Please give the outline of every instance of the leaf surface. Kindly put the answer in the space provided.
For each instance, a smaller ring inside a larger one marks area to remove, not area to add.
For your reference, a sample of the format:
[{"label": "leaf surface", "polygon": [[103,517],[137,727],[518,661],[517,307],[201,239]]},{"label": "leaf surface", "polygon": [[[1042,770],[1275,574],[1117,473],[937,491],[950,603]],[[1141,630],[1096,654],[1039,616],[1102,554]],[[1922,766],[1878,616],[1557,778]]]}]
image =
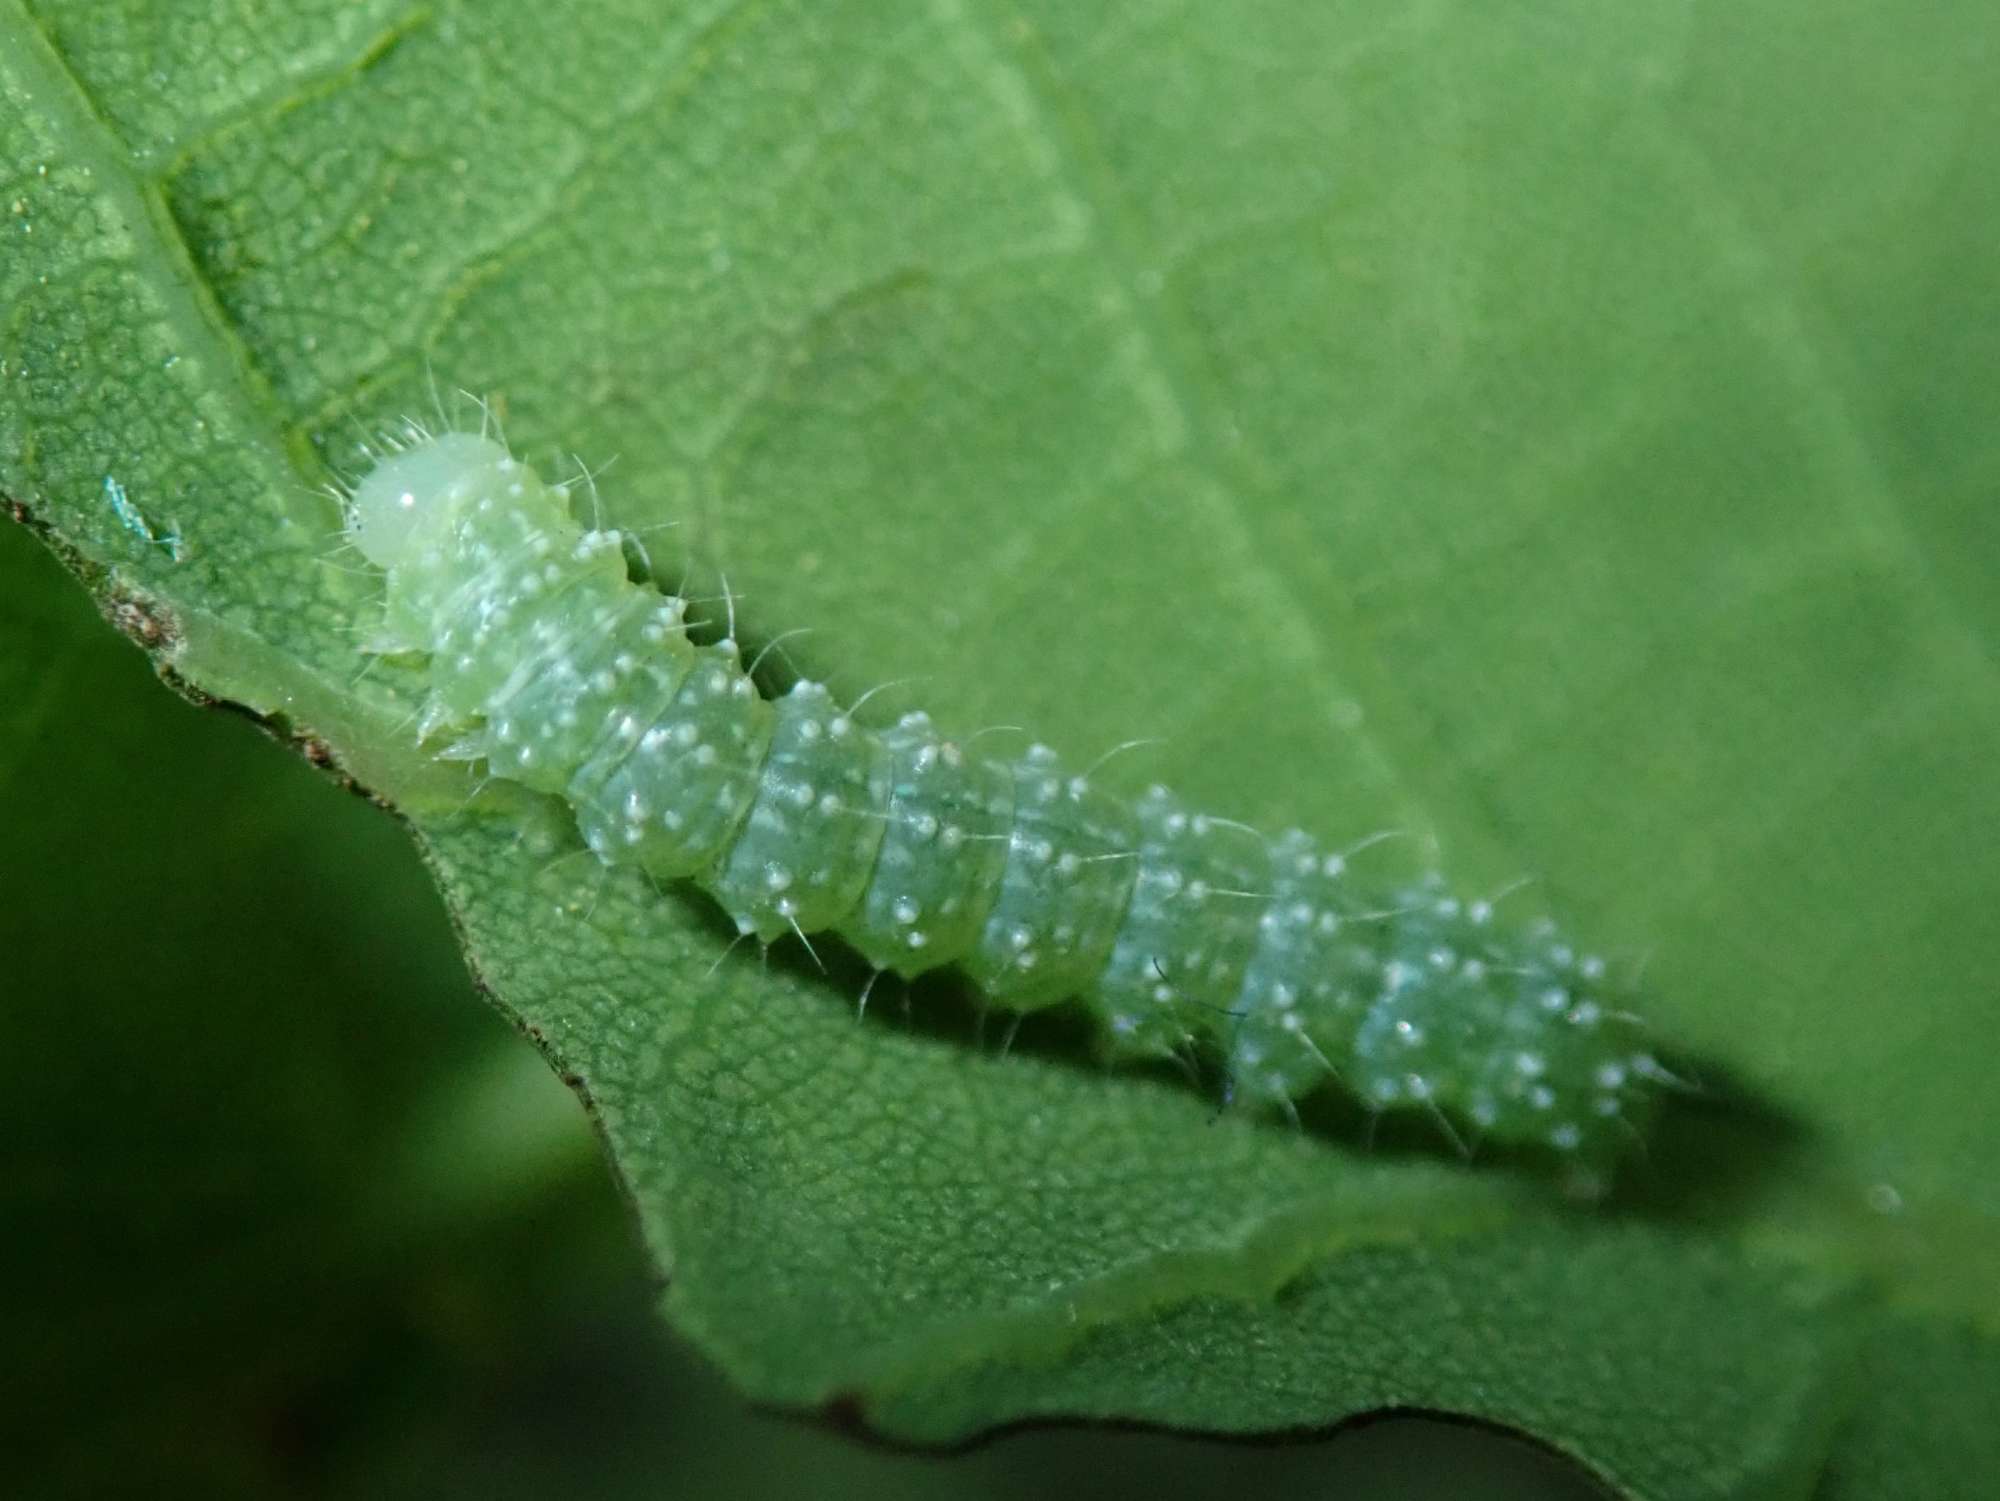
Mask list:
[{"label": "leaf surface", "polygon": [[[2000,293],[1984,252],[2000,214],[1979,7],[1912,20],[1885,6],[1449,7],[998,4],[299,6],[278,20],[15,0],[0,11],[0,127],[12,247],[0,266],[0,484],[181,679],[269,716],[394,805],[418,832],[484,984],[587,1096],[669,1285],[667,1314],[761,1399],[842,1406],[891,1435],[948,1440],[1027,1415],[1095,1415],[1246,1432],[1320,1425],[1387,1404],[1442,1408],[1525,1428],[1642,1495],[1804,1494],[1842,1444],[1889,1445],[1889,1427],[1851,1423],[1855,1340],[1958,1360],[2000,1314],[1990,977],[2000,956],[1993,528]],[[1568,1211],[1536,1181],[1418,1149],[1370,1151],[1351,1122],[1307,1134],[1226,1118],[1174,1079],[1099,1074],[1058,1026],[997,1057],[946,995],[851,1016],[859,975],[736,953],[704,904],[539,852],[559,814],[429,763],[410,741],[414,677],[361,655],[376,583],[339,552],[325,483],[385,421],[431,409],[430,377],[494,397],[518,451],[547,470],[618,460],[598,486],[606,516],[731,585],[754,638],[813,625],[791,656],[850,695],[893,679],[950,726],[1022,724],[1082,761],[1127,738],[1162,739],[1106,775],[1168,782],[1219,814],[1344,838],[1396,827],[1436,841],[1473,890],[1537,874],[1533,898],[1614,949],[1646,950],[1658,1027],[1760,1109],[1687,1112],[1621,1209]]]}]

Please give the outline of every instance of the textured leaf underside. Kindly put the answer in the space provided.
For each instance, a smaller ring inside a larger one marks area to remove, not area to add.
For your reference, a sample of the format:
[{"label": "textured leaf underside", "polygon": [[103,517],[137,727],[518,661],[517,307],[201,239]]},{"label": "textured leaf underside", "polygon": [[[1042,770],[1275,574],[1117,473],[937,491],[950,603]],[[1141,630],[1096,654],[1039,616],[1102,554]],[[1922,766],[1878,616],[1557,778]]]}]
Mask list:
[{"label": "textured leaf underside", "polygon": [[[395,807],[417,832],[483,982],[586,1096],[669,1285],[666,1314],[760,1399],[844,1406],[891,1436],[946,1441],[1027,1416],[1096,1416],[1241,1432],[1312,1427],[1391,1404],[1462,1412],[1534,1433],[1640,1495],[1936,1494],[1990,1472],[2000,1256],[1990,976],[2000,970],[1995,534],[2000,116],[1986,79],[1990,6],[1916,19],[1888,3],[1506,7],[1017,3],[297,5],[254,19],[190,5],[0,2],[0,487],[188,686],[268,715]],[[494,396],[516,450],[545,467],[618,459],[598,485],[605,516],[731,584],[752,640],[811,625],[791,658],[851,696],[893,678],[947,726],[1027,725],[1073,758],[1157,737],[1118,763],[1226,816],[1343,839],[1406,829],[1473,886],[1539,875],[1532,897],[1610,946],[1649,951],[1653,1020],[1758,1109],[1686,1111],[1620,1204],[1571,1210],[1534,1181],[1334,1127],[1304,1133],[1227,1118],[1175,1079],[1099,1074],[1057,1028],[997,1057],[945,995],[879,997],[857,1025],[855,975],[737,952],[704,904],[545,853],[549,809],[424,759],[410,737],[411,677],[362,655],[377,583],[340,552],[325,484],[383,422],[431,408],[431,375]]]}]

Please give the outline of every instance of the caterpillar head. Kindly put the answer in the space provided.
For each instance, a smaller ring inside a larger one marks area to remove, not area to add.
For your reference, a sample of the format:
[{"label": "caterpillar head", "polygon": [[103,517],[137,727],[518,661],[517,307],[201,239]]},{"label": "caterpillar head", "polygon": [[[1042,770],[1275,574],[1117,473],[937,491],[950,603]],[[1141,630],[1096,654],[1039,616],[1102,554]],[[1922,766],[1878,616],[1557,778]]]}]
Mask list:
[{"label": "caterpillar head", "polygon": [[347,537],[372,564],[387,569],[407,559],[422,537],[480,478],[513,462],[499,442],[476,434],[449,432],[434,437],[425,435],[409,447],[388,455],[355,487],[348,508]]}]

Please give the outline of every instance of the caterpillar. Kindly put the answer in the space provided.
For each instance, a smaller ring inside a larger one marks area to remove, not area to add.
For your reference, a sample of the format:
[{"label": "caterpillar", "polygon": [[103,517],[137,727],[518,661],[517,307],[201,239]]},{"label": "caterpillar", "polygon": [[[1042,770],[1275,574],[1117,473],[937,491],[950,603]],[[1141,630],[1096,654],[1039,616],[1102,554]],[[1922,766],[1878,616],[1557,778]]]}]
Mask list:
[{"label": "caterpillar", "polygon": [[409,426],[343,495],[347,539],[386,577],[378,650],[422,657],[428,685],[417,734],[455,736],[445,753],[567,803],[584,844],[600,861],[703,887],[746,935],[836,934],[876,969],[910,977],[955,964],[994,1007],[1018,1014],[1073,1000],[1088,1010],[1113,1060],[1177,1059],[1197,1050],[1219,1062],[1232,1104],[1277,1112],[1332,1082],[1371,1112],[1424,1110],[1460,1148],[1489,1142],[1582,1164],[1608,1160],[1638,1134],[1669,1075],[1646,1048],[1643,1024],[1620,1005],[1602,960],[1583,955],[1549,922],[1508,926],[1486,901],[1458,898],[1437,874],[1379,884],[1360,879],[1343,854],[1296,830],[1268,839],[1233,821],[1192,810],[1161,786],[1128,800],[1099,789],[1040,744],[1005,761],[977,757],[915,712],[883,731],[864,726],[812,680],[771,699],[759,693],[732,639],[698,645],[688,632],[685,601],[630,576],[622,535],[573,518],[567,496],[489,435]]}]

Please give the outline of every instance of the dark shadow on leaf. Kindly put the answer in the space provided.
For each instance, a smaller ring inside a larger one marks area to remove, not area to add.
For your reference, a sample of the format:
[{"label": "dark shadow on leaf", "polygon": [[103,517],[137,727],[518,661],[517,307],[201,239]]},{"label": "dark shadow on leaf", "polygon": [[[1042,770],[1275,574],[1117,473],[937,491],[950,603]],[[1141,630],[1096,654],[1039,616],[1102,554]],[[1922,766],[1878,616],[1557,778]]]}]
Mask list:
[{"label": "dark shadow on leaf", "polygon": [[[864,1398],[851,1394],[837,1397],[816,1413],[766,1406],[759,1410],[783,1420],[831,1428],[847,1438],[883,1452],[944,1460],[966,1456],[1024,1437],[1065,1432],[1143,1438],[1249,1451],[1332,1446],[1381,1425],[1417,1422],[1442,1425],[1483,1441],[1479,1447],[1506,1464],[1520,1482],[1533,1482],[1532,1493],[1554,1501],[1610,1500],[1620,1493],[1571,1454],[1519,1430],[1463,1414],[1411,1406],[1378,1408],[1323,1426],[1308,1426],[1253,1434],[1225,1433],[1116,1420],[1058,1417],[1023,1420],[996,1426],[959,1442],[940,1445],[912,1444],[882,1433],[870,1423]],[[1430,1493],[1438,1477],[1412,1477],[1414,1483],[1430,1482],[1416,1493]]]}]

